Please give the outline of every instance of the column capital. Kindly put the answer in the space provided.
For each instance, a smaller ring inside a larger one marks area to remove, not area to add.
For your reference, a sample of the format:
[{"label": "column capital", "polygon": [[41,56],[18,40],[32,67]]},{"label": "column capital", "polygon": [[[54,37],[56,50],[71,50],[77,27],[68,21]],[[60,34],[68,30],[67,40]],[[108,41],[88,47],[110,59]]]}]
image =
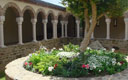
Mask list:
[{"label": "column capital", "polygon": [[41,22],[46,23],[49,21],[46,19],[45,19]]},{"label": "column capital", "polygon": [[76,20],[76,23],[79,24],[80,24],[80,20]]},{"label": "column capital", "polygon": [[31,19],[31,21],[34,25],[37,21],[37,19],[33,18],[35,19]]},{"label": "column capital", "polygon": [[64,24],[64,21],[60,21],[61,24]]},{"label": "column capital", "polygon": [[4,22],[5,20],[5,16],[0,16],[0,22]]},{"label": "column capital", "polygon": [[58,23],[58,20],[52,20],[52,23]]},{"label": "column capital", "polygon": [[64,22],[67,26],[68,22],[68,21],[64,21]]},{"label": "column capital", "polygon": [[124,18],[124,21],[127,22],[128,22],[128,18]]},{"label": "column capital", "polygon": [[18,17],[17,16],[16,21],[18,24],[22,24],[23,20],[23,17]]},{"label": "column capital", "polygon": [[111,22],[111,19],[110,18],[106,18],[106,22],[109,23]]}]

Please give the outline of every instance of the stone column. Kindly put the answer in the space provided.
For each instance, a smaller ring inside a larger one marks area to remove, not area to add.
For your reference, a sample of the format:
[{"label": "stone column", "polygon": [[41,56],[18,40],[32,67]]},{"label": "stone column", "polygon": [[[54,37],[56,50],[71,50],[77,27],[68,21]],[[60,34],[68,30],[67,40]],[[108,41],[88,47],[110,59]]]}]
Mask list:
[{"label": "stone column", "polygon": [[43,19],[44,29],[44,40],[47,40],[47,22],[48,22],[46,18],[44,21]]},{"label": "stone column", "polygon": [[31,19],[31,20],[33,27],[33,41],[36,42],[37,42],[36,37],[36,25],[37,19]]},{"label": "stone column", "polygon": [[[91,39],[94,39],[94,31],[96,30],[94,30],[91,35]],[[92,20],[90,20],[90,26],[92,24]]]},{"label": "stone column", "polygon": [[106,39],[110,39],[110,27],[111,19],[107,18],[106,20],[107,28],[107,34]]},{"label": "stone column", "polygon": [[62,31],[61,36],[63,39],[64,35],[64,21],[61,21],[61,26],[62,24],[61,28],[62,26],[61,31]]},{"label": "stone column", "polygon": [[78,20],[76,20],[77,28],[77,38],[80,38],[80,21]]},{"label": "stone column", "polygon": [[53,39],[56,39],[57,37],[57,26],[58,20],[54,20],[52,21],[53,27]]},{"label": "stone column", "polygon": [[1,48],[5,47],[4,42],[4,33],[3,24],[5,20],[5,16],[0,16],[0,46]]},{"label": "stone column", "polygon": [[128,18],[124,18],[125,26],[125,40],[128,40]]},{"label": "stone column", "polygon": [[65,37],[67,37],[67,27],[68,21],[65,21]]},{"label": "stone column", "polygon": [[20,17],[16,18],[16,20],[18,24],[18,36],[19,44],[23,44],[22,37],[22,27],[23,17]]}]

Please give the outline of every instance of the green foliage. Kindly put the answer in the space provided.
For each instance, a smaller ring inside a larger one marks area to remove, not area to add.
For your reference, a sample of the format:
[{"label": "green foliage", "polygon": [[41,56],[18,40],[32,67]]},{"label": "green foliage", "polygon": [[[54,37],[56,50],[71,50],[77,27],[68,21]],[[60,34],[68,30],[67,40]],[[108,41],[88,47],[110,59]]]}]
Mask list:
[{"label": "green foliage", "polygon": [[64,47],[63,45],[64,51],[71,52],[77,52],[75,53],[79,52],[79,46],[78,45],[74,45],[70,43],[68,45],[64,45]]},{"label": "green foliage", "polygon": [[[28,60],[26,60],[24,64],[24,68],[30,71],[40,73],[44,75],[62,76],[63,77],[75,77],[90,76],[96,76],[110,74],[114,74],[118,72],[120,72],[128,67],[128,62],[127,64],[128,58],[128,56],[126,60],[126,55],[124,55],[120,53],[116,53],[112,51],[100,50],[95,50],[88,48],[86,50],[83,54],[78,55],[74,57],[60,57],[67,54],[65,54],[66,51],[68,55],[68,52],[78,53],[81,51],[79,51],[79,47],[78,45],[74,45],[70,43],[71,44],[65,45],[64,45],[63,49],[58,49],[60,50],[55,49],[55,48],[49,51],[48,50],[43,48],[35,53],[34,52],[31,56],[30,54]],[[60,53],[64,53],[59,56],[57,55]],[[71,56],[73,56],[72,54]]]},{"label": "green foliage", "polygon": [[[105,14],[111,17],[114,17],[121,16],[124,12],[125,11],[128,9],[128,1],[126,0],[94,0],[92,1],[96,4],[97,10],[97,16],[100,16],[101,14]],[[91,4],[90,0],[62,0],[62,4],[66,6],[68,10],[69,11],[76,15],[77,16],[81,18],[84,18],[84,10],[87,9],[89,10],[89,15],[91,18],[92,14],[92,8],[90,2]]]}]

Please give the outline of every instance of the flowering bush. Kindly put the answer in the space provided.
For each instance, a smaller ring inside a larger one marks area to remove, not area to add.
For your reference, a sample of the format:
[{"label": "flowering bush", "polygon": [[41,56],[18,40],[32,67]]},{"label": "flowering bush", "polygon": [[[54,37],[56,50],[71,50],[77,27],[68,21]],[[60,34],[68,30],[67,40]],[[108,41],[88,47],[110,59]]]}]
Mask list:
[{"label": "flowering bush", "polygon": [[119,53],[115,53],[113,48],[111,51],[106,51],[106,49],[100,50],[92,50],[91,48],[87,48],[85,52],[80,54],[79,46],[77,45],[70,44],[68,45],[64,45],[64,47],[57,50],[58,49],[54,48],[50,50],[44,47],[40,48],[40,50],[34,53],[29,55],[29,57],[24,63],[24,68],[31,71],[45,75],[61,76],[66,77],[75,77],[88,76],[92,76],[92,75],[96,76],[100,75],[113,74],[121,71],[127,68],[128,62],[128,57],[125,55]]}]

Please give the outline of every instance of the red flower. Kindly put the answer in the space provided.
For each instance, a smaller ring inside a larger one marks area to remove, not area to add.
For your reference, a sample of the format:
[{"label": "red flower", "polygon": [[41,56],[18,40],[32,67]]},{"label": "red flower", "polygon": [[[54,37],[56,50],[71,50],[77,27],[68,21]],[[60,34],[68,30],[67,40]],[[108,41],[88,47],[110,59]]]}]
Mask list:
[{"label": "red flower", "polygon": [[121,63],[121,65],[125,63],[123,61],[119,62]]},{"label": "red flower", "polygon": [[23,64],[26,66],[29,64],[26,62]]},{"label": "red flower", "polygon": [[82,67],[83,68],[89,69],[90,66],[87,64],[88,65],[83,64]]},{"label": "red flower", "polygon": [[83,63],[82,68],[85,68],[87,66],[84,64]]},{"label": "red flower", "polygon": [[32,62],[30,62],[29,64],[31,67],[32,63]]},{"label": "red flower", "polygon": [[55,64],[54,67],[54,69],[59,65],[57,64]]}]

